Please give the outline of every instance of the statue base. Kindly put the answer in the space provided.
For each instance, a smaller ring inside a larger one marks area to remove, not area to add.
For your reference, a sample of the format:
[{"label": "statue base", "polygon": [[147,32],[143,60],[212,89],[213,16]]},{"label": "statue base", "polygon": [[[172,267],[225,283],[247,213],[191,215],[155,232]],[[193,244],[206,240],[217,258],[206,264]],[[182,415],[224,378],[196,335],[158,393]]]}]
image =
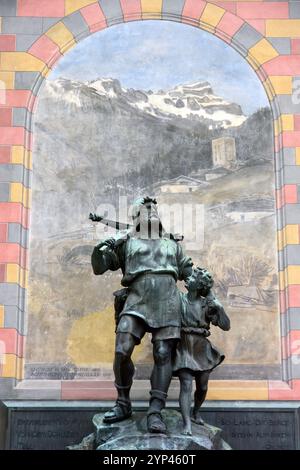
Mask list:
[{"label": "statue base", "polygon": [[84,438],[80,444],[71,446],[67,446],[69,450],[101,450],[105,451],[110,450],[231,450],[230,446],[221,438],[222,430],[208,424],[200,425],[192,423],[192,436],[182,435],[182,421],[181,414],[174,410],[167,409],[163,411],[163,415],[168,431],[168,435],[147,433],[147,417],[146,412],[135,412],[132,417],[121,422],[110,424],[103,423],[104,412],[97,414],[93,417],[94,433]]}]

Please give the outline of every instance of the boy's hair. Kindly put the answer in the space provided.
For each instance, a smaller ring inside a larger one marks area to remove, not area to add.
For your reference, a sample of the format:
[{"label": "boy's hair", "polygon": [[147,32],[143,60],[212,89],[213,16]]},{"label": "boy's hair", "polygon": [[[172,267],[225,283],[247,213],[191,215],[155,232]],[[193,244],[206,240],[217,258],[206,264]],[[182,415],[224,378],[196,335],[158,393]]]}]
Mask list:
[{"label": "boy's hair", "polygon": [[205,295],[212,287],[214,283],[211,273],[207,270],[203,268],[198,267],[193,271],[195,271],[198,285],[198,289],[200,293]]}]

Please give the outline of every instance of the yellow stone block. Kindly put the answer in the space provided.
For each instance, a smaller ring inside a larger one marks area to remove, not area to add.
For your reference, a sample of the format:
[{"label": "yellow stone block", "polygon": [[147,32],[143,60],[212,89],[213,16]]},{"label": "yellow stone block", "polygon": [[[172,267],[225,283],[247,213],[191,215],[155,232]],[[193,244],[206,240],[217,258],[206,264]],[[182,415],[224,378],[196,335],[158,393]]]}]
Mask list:
[{"label": "yellow stone block", "polygon": [[26,153],[25,166],[27,168],[32,169],[32,153],[31,151],[27,151]]},{"label": "yellow stone block", "polygon": [[24,146],[13,146],[12,148],[11,161],[12,163],[17,164],[23,164],[25,167],[25,150]]},{"label": "yellow stone block", "polygon": [[292,225],[287,225],[284,230],[284,244],[299,244],[299,225],[295,224],[290,224]]},{"label": "yellow stone block", "polygon": [[273,87],[269,79],[266,79],[263,83],[264,88],[267,94],[269,100],[272,101],[276,95],[274,91]]},{"label": "yellow stone block", "polygon": [[5,378],[15,378],[19,380],[21,380],[23,375],[23,359],[18,357],[14,354],[4,354],[3,359],[3,363],[0,367],[2,367],[2,372],[1,376]]},{"label": "yellow stone block", "polygon": [[226,11],[222,8],[221,8],[216,5],[208,3],[204,9],[200,19],[201,22],[211,26],[212,27],[216,27],[219,22]]},{"label": "yellow stone block", "polygon": [[11,183],[10,186],[10,201],[13,202],[18,202],[22,203],[25,207],[29,207],[30,203],[31,191],[30,189],[25,187],[22,183]]},{"label": "yellow stone block", "polygon": [[20,273],[21,267],[17,264],[7,264],[6,267],[6,281],[10,283],[19,283]]},{"label": "yellow stone block", "polygon": [[215,381],[211,380],[209,384],[207,399],[210,400],[268,400],[268,386],[267,381],[221,381],[223,380]]},{"label": "yellow stone block", "polygon": [[149,18],[154,17],[152,18],[157,18],[161,16],[162,8],[162,0],[141,0],[141,4],[142,14],[143,18]]},{"label": "yellow stone block", "polygon": [[21,268],[18,264],[12,263],[8,263],[6,266],[6,282],[19,284],[21,287],[26,288],[27,286],[28,271]]},{"label": "yellow stone block", "polygon": [[277,241],[278,249],[279,251],[283,249],[284,245],[284,235],[283,230],[278,230],[277,235]]},{"label": "yellow stone block", "polygon": [[4,306],[2,305],[0,305],[0,328],[3,328],[4,326]]},{"label": "yellow stone block", "polygon": [[43,77],[47,77],[47,76],[51,70],[51,69],[48,68],[48,66],[45,66],[43,70],[42,69],[41,74]]},{"label": "yellow stone block", "polygon": [[287,268],[287,275],[286,277],[287,285],[296,284],[300,284],[300,266],[296,265],[289,265]]},{"label": "yellow stone block", "polygon": [[281,121],[279,117],[278,119],[274,120],[274,136],[277,137],[281,132],[282,131],[281,126]]},{"label": "yellow stone block", "polygon": [[97,1],[95,0],[65,0],[65,15],[69,15],[69,14],[74,12],[78,10],[83,7],[84,7],[93,3],[97,3]]},{"label": "yellow stone block", "polygon": [[10,186],[10,201],[13,202],[18,202],[22,203],[23,201],[23,197],[24,189],[25,189],[22,183],[11,183]]},{"label": "yellow stone block", "polygon": [[[281,131],[293,131],[294,129],[294,115],[284,114],[282,114],[281,117]],[[280,118],[279,119],[280,121]]]},{"label": "yellow stone block", "polygon": [[[4,83],[5,90],[6,89],[14,89],[14,85],[15,73],[13,72],[2,72],[1,70],[0,75],[0,81]],[[0,85],[0,89],[3,89],[3,86]]]},{"label": "yellow stone block", "polygon": [[281,290],[283,290],[286,286],[286,272],[285,270],[283,271],[279,271],[279,285]]},{"label": "yellow stone block", "polygon": [[215,27],[208,24],[204,23],[201,22],[201,29],[207,31],[211,33],[214,33],[215,31]]},{"label": "yellow stone block", "polygon": [[297,147],[296,150],[296,165],[300,165],[300,147]]},{"label": "yellow stone block", "polygon": [[255,59],[252,55],[248,54],[246,58],[246,59],[250,65],[255,71],[259,69],[260,65]]},{"label": "yellow stone block", "polygon": [[44,62],[37,58],[26,52],[0,52],[0,67],[2,71],[37,71],[42,72],[46,66]]},{"label": "yellow stone block", "polygon": [[256,44],[251,48],[249,49],[248,54],[251,58],[255,60],[258,64],[263,64],[268,61],[278,56],[279,54],[274,48],[266,39],[262,39]]},{"label": "yellow stone block", "polygon": [[266,37],[283,37],[296,38],[300,37],[300,19],[271,19],[266,21]]},{"label": "yellow stone block", "polygon": [[274,121],[274,131],[275,137],[279,135],[281,132],[286,131],[293,131],[294,129],[294,116],[292,115],[286,114],[282,114],[278,119]]},{"label": "yellow stone block", "polygon": [[46,35],[54,42],[59,46],[60,50],[62,53],[72,46],[75,42],[74,38],[72,34],[69,30],[62,22],[59,22],[56,24],[46,32]]},{"label": "yellow stone block", "polygon": [[32,152],[28,150],[23,146],[13,146],[12,149],[11,163],[24,165],[25,168],[32,169]]},{"label": "yellow stone block", "polygon": [[291,95],[293,91],[292,77],[288,76],[270,76],[269,79],[273,87],[276,94],[287,94]]}]

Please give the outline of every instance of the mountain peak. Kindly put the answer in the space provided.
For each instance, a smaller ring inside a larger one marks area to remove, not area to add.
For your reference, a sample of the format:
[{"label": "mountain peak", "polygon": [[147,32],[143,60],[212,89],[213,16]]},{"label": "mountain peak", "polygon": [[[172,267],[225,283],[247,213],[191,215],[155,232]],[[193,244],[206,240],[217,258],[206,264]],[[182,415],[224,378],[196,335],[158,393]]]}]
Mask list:
[{"label": "mountain peak", "polygon": [[113,100],[116,106],[118,104],[124,109],[135,109],[139,112],[161,119],[167,120],[174,119],[184,119],[190,121],[198,121],[205,124],[211,129],[226,128],[240,126],[246,119],[239,104],[229,102],[214,94],[213,90],[209,82],[199,80],[195,82],[178,85],[172,89],[155,91],[150,90],[148,91],[122,87],[120,81],[114,78],[107,77],[96,79],[86,83],[60,78],[52,82],[53,92],[58,92],[62,86],[65,92],[64,99],[69,102],[80,106],[80,87],[83,90],[85,95],[93,95],[93,100],[98,95],[104,99]]}]

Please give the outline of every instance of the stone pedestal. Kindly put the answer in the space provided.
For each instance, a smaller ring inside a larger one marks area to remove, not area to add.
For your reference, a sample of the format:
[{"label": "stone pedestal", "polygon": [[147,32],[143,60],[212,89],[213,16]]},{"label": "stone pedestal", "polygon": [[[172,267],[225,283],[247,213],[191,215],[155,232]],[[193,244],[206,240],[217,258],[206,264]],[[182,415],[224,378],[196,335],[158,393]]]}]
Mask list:
[{"label": "stone pedestal", "polygon": [[174,410],[165,410],[163,413],[165,422],[168,430],[168,434],[152,434],[147,432],[147,417],[145,412],[135,412],[132,417],[119,423],[109,424],[103,423],[104,413],[97,414],[93,417],[94,433],[86,437],[79,445],[69,446],[68,449],[73,450],[92,450],[94,449],[107,451],[108,450],[230,450],[230,446],[221,438],[222,430],[208,424],[202,425],[193,424],[192,427],[193,436],[188,436],[182,435],[182,419],[180,413]]}]

